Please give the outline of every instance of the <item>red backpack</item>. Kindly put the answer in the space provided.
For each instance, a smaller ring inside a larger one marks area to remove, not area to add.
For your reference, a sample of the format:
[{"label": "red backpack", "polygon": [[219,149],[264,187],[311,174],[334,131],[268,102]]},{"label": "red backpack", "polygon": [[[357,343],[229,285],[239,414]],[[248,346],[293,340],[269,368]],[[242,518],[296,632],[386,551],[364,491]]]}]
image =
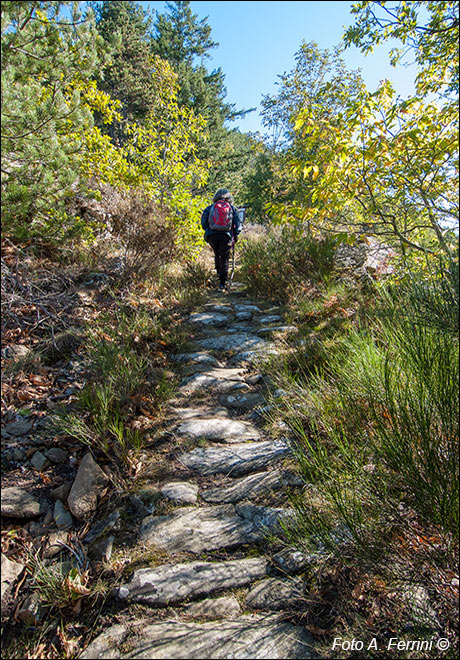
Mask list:
[{"label": "red backpack", "polygon": [[233,211],[230,203],[224,200],[219,200],[211,206],[209,217],[209,228],[214,231],[223,231],[228,232],[232,230],[233,215]]}]

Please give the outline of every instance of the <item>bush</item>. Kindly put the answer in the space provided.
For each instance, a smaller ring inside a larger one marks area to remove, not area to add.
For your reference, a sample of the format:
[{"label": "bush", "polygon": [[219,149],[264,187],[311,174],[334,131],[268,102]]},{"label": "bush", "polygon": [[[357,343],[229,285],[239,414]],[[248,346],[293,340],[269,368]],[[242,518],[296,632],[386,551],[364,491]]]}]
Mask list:
[{"label": "bush", "polygon": [[[382,294],[379,320],[366,327],[350,332],[327,358],[325,366],[316,375],[284,373],[278,376],[276,384],[288,393],[277,405],[296,438],[296,453],[309,493],[293,501],[298,517],[287,529],[288,537],[299,545],[320,542],[342,557],[358,554],[368,562],[380,565],[392,554],[392,568],[414,568],[407,556],[414,558],[422,547],[424,560],[444,552],[441,564],[452,560],[449,550],[458,540],[458,496],[459,482],[458,459],[458,387],[458,285],[455,277],[456,265],[452,264],[430,278],[412,277],[401,288],[394,287]],[[427,546],[413,538],[415,533],[433,539]]]},{"label": "bush", "polygon": [[285,303],[311,282],[315,282],[328,277],[332,271],[335,245],[335,240],[329,237],[317,239],[310,234],[287,226],[280,229],[272,228],[264,235],[242,240],[241,247],[241,276],[251,294],[262,295]]},{"label": "bush", "polygon": [[172,261],[178,254],[176,246],[176,230],[167,220],[167,211],[140,193],[131,193],[129,196],[121,199],[112,215],[113,230],[122,247],[124,271],[125,276],[129,277],[134,275],[138,278],[144,278],[160,267]]}]

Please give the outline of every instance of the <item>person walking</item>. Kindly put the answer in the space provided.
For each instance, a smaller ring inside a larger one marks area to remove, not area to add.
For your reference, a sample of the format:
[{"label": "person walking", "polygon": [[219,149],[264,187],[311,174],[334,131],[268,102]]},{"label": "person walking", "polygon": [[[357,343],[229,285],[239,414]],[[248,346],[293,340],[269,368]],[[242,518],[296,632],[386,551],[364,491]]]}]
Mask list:
[{"label": "person walking", "polygon": [[219,291],[225,291],[227,281],[230,255],[232,246],[237,242],[241,227],[240,219],[231,194],[227,189],[223,188],[218,190],[214,196],[212,204],[205,209],[202,214],[201,221],[202,228],[205,230],[205,241],[209,243],[213,250],[215,259],[215,266],[217,274],[219,278]]}]

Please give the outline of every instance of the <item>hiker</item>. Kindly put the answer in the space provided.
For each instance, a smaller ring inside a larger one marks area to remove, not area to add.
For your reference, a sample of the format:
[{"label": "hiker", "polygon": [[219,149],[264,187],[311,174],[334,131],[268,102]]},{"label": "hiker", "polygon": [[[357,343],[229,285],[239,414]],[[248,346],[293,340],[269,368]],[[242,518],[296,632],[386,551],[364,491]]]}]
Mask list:
[{"label": "hiker", "polygon": [[203,211],[201,219],[201,224],[205,232],[205,241],[209,243],[214,251],[216,272],[219,278],[219,291],[224,291],[226,287],[231,249],[238,240],[238,236],[241,230],[241,225],[237,209],[233,203],[233,198],[231,194],[227,189],[223,188],[218,190],[214,196],[213,203]]}]

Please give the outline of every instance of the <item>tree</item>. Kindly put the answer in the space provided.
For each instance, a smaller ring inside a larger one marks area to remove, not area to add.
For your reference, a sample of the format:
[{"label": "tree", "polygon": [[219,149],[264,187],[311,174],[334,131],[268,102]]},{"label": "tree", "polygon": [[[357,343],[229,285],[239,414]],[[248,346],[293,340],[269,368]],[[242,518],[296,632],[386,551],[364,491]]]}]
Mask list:
[{"label": "tree", "polygon": [[359,97],[362,81],[358,73],[347,69],[337,48],[334,52],[320,49],[315,42],[303,42],[295,57],[295,66],[292,71],[280,76],[279,89],[276,95],[267,95],[262,99],[263,124],[269,131],[267,136],[273,156],[272,170],[275,174],[272,178],[271,192],[265,202],[272,202],[271,209],[275,218],[294,223],[303,221],[304,217],[302,209],[309,200],[314,188],[314,181],[303,176],[301,170],[292,164],[316,159],[316,151],[321,146],[312,140],[305,141],[296,129],[296,120],[299,114],[308,108],[314,110],[316,120],[334,117],[342,111],[348,103]]},{"label": "tree", "polygon": [[410,247],[426,252],[440,249],[449,254],[449,246],[445,236],[453,221],[458,223],[458,112],[450,105],[443,108],[414,98],[403,101],[396,100],[394,91],[387,80],[375,93],[369,94],[363,87],[359,100],[349,104],[343,113],[333,117],[319,117],[314,107],[303,110],[295,126],[307,146],[311,144],[315,146],[315,157],[293,163],[294,170],[316,183],[309,203],[304,203],[302,210],[304,219],[330,229],[360,231],[383,236],[388,240],[397,240],[403,251]]},{"label": "tree", "polygon": [[458,97],[459,69],[458,43],[459,33],[459,1],[436,1],[391,2],[381,1],[360,1],[353,6],[352,13],[357,16],[356,24],[346,30],[344,40],[346,45],[355,44],[366,53],[371,52],[374,46],[390,38],[394,38],[402,41],[403,49],[393,49],[391,59],[393,66],[401,61],[409,51],[415,54],[415,60],[420,68],[417,78],[417,93],[423,95],[432,92]]},{"label": "tree", "polygon": [[166,3],[167,14],[157,14],[152,33],[153,37],[152,47],[153,52],[169,62],[179,78],[178,100],[181,105],[193,110],[195,114],[199,114],[206,120],[208,139],[202,145],[199,153],[202,159],[212,161],[206,189],[208,193],[216,186],[229,185],[238,177],[234,164],[243,152],[243,141],[226,128],[225,122],[233,120],[249,111],[237,111],[234,105],[225,103],[226,90],[224,83],[225,76],[220,68],[208,71],[204,64],[204,60],[209,57],[210,51],[218,45],[211,37],[211,30],[206,17],[200,20],[192,12],[189,1],[177,0]]},{"label": "tree", "polygon": [[1,4],[2,30],[1,52],[2,58],[2,200],[4,228],[17,234],[40,233],[51,231],[50,218],[57,216],[67,193],[78,176],[78,157],[81,147],[80,133],[92,126],[92,112],[82,100],[80,91],[90,80],[100,65],[103,57],[103,47],[97,35],[91,13],[84,17],[78,10],[78,2],[6,1]]},{"label": "tree", "polygon": [[[138,4],[130,0],[126,1],[116,0],[108,1],[93,2],[92,5],[96,13],[96,24],[99,33],[112,50],[112,58],[110,64],[104,68],[102,78],[98,83],[99,87],[113,98],[120,100],[123,119],[131,121],[142,121],[147,116],[154,101],[154,85],[152,75],[151,41],[150,37],[151,19]],[[122,131],[118,130],[117,138],[122,140]],[[115,137],[113,128],[111,137]]]}]

